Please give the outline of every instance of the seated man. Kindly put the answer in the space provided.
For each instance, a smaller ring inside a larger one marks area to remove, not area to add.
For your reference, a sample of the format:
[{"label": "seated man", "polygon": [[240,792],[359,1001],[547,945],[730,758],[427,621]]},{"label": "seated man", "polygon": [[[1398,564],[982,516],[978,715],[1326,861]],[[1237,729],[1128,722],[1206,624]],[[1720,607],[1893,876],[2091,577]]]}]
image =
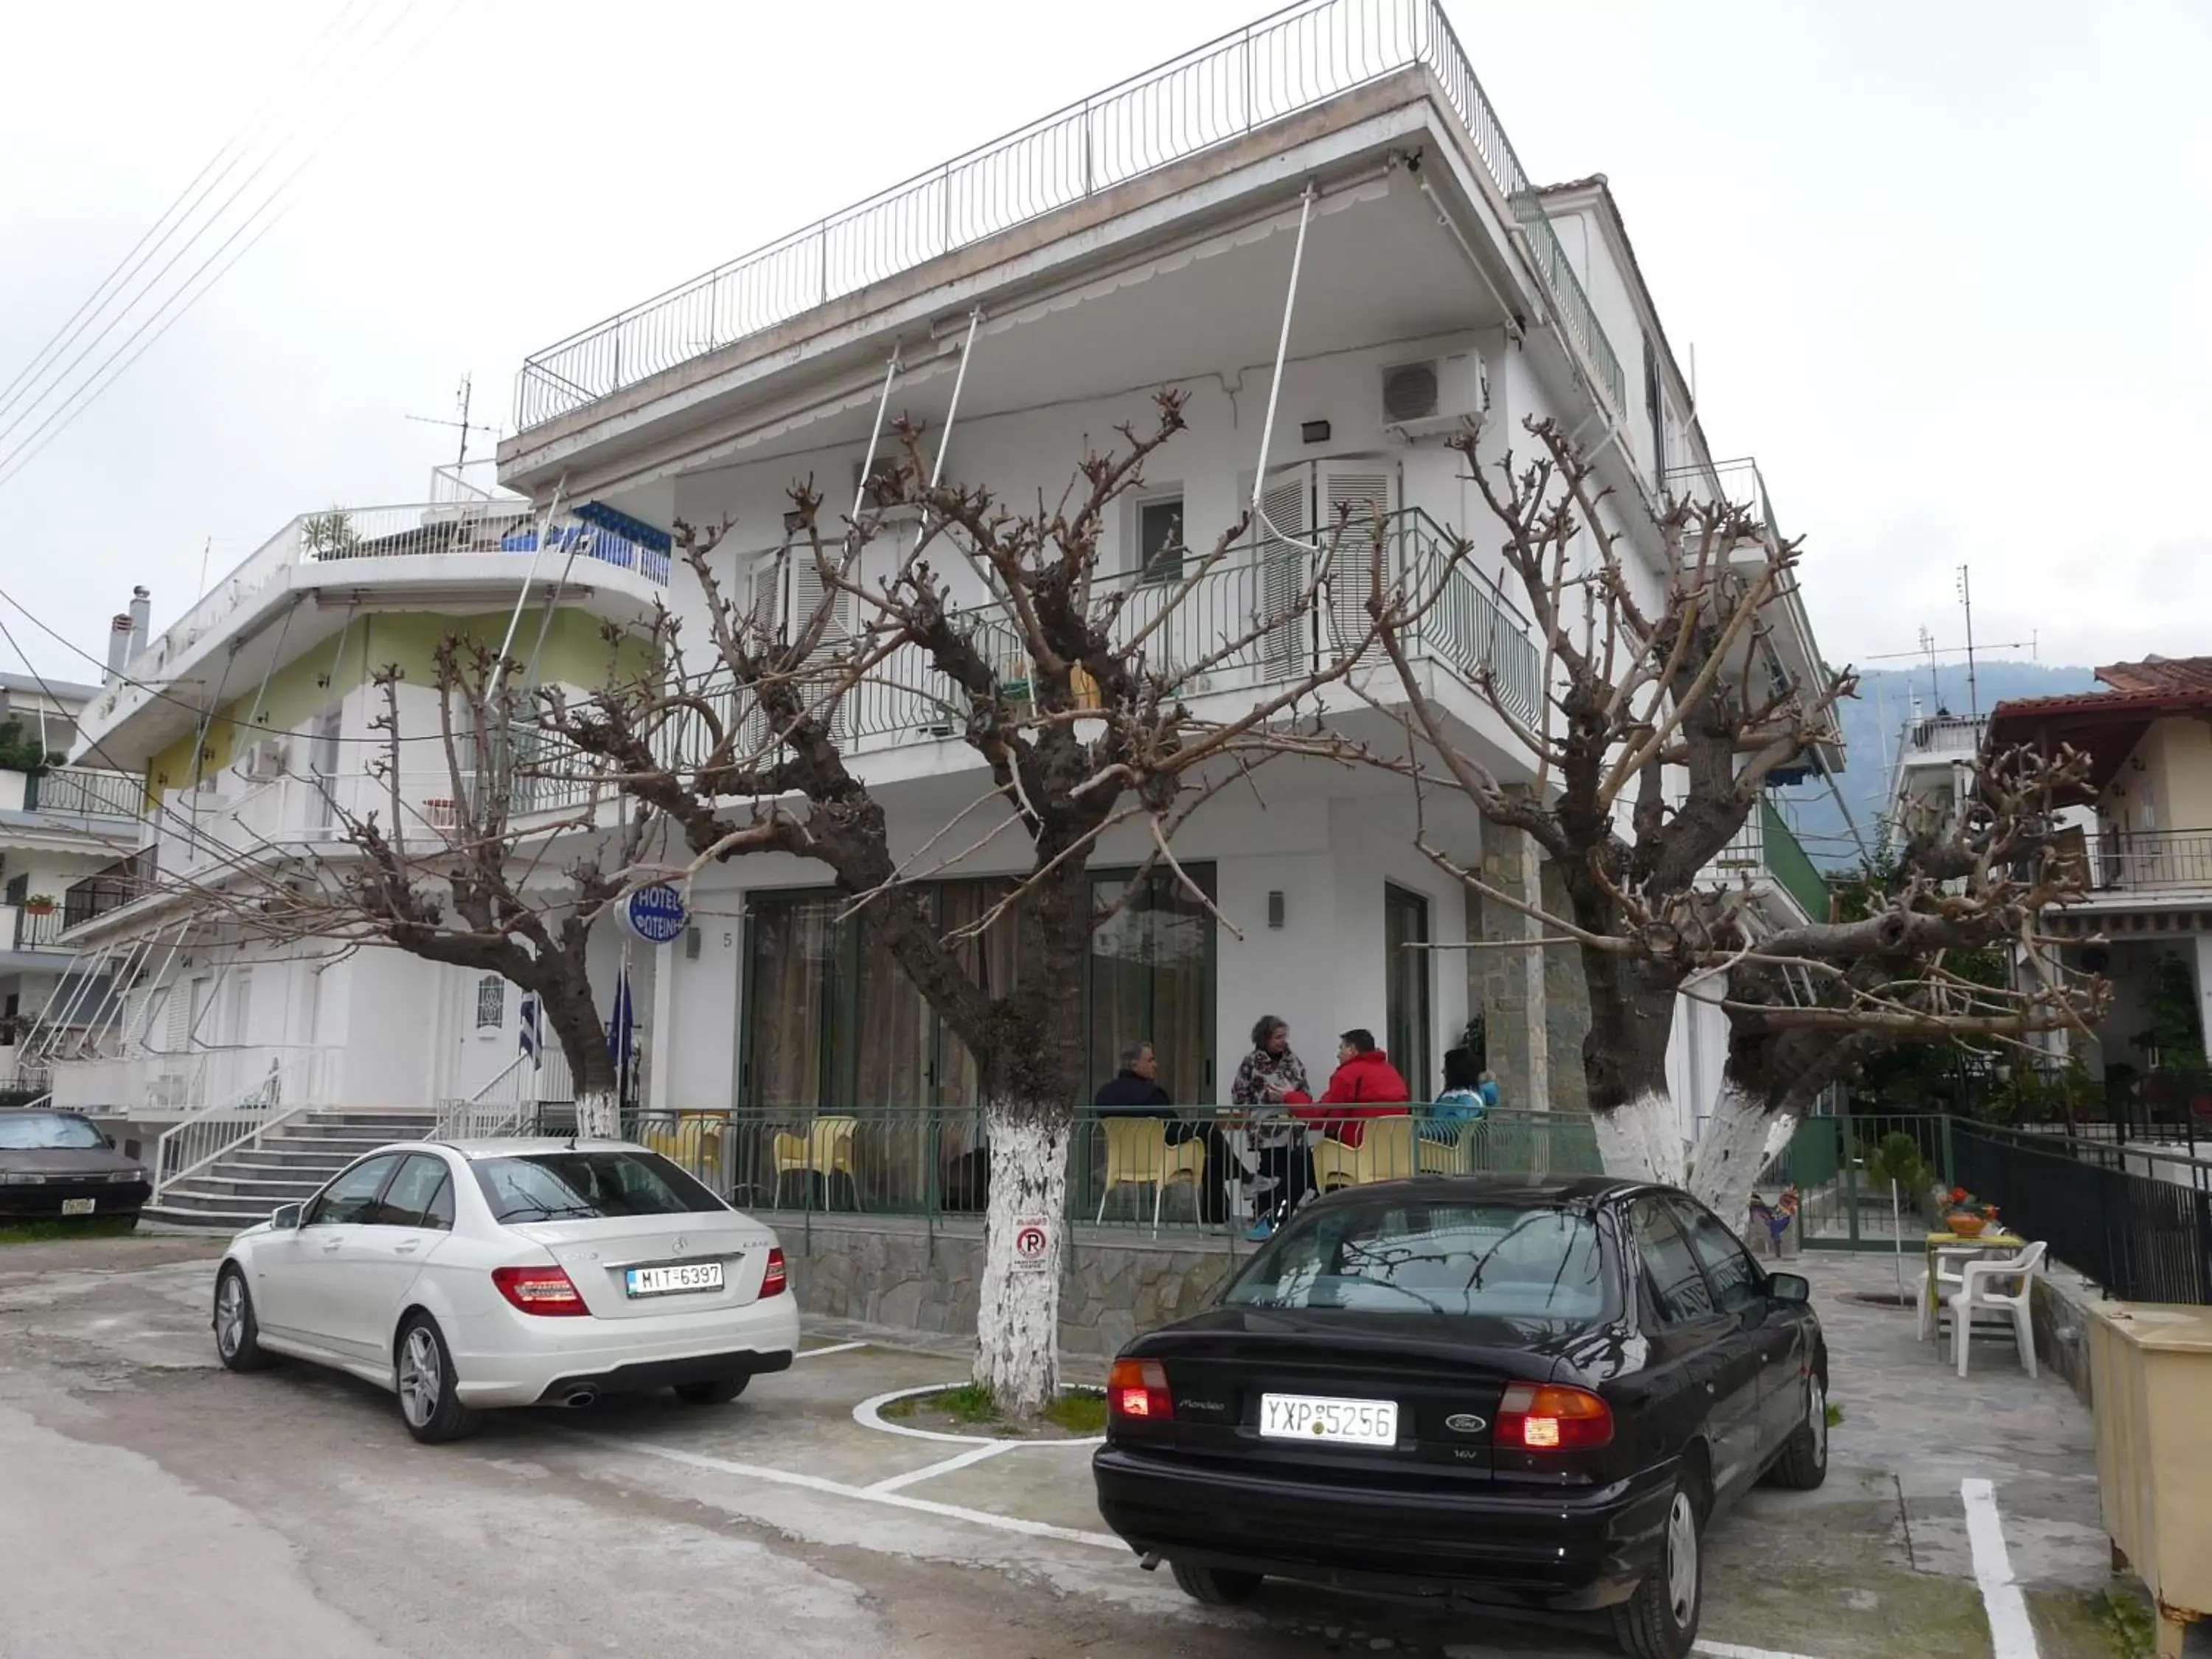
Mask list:
[{"label": "seated man", "polygon": [[1295,1115],[1322,1125],[1323,1132],[1348,1146],[1358,1147],[1364,1134],[1364,1118],[1406,1113],[1410,1104],[1410,1088],[1366,1029],[1355,1028],[1342,1034],[1338,1052],[1339,1064],[1318,1103],[1291,1108]]},{"label": "seated man", "polygon": [[1225,1146],[1218,1132],[1211,1127],[1182,1121],[1176,1116],[1169,1093],[1157,1081],[1157,1057],[1149,1042],[1137,1041],[1123,1045],[1116,1075],[1098,1088],[1093,1101],[1099,1117],[1152,1117],[1163,1121],[1164,1141],[1171,1146],[1201,1139],[1206,1146],[1207,1167],[1198,1185],[1200,1215],[1209,1224],[1222,1221],[1226,1206],[1222,1179],[1229,1166]]}]

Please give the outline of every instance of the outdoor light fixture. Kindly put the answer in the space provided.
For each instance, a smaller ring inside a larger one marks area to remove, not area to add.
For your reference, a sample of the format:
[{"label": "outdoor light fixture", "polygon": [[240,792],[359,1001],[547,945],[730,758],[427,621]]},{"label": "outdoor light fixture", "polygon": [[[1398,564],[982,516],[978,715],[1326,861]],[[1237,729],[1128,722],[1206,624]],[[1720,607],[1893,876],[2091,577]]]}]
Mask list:
[{"label": "outdoor light fixture", "polygon": [[1271,890],[1267,896],[1267,925],[1270,929],[1279,930],[1284,927],[1285,921],[1285,894],[1280,890]]},{"label": "outdoor light fixture", "polygon": [[1332,434],[1331,423],[1325,420],[1304,422],[1301,426],[1301,435],[1303,441],[1308,444],[1323,443],[1330,440]]}]

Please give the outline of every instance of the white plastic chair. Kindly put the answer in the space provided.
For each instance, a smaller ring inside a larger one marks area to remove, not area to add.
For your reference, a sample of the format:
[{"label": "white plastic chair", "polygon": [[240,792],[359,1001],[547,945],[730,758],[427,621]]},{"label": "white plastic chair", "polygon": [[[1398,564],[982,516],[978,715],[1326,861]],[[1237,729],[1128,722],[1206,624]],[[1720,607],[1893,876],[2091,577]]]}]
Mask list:
[{"label": "white plastic chair", "polygon": [[[1960,1377],[1966,1377],[1973,1314],[1984,1310],[2005,1314],[2012,1320],[2018,1352],[2028,1377],[2038,1376],[2031,1313],[2033,1285],[2040,1270],[2047,1246],[2038,1241],[2008,1260],[1968,1261],[1963,1270],[1964,1288],[1949,1298],[1955,1362]],[[2008,1291],[1999,1289],[2001,1282],[2016,1280],[2016,1288]]]},{"label": "white plastic chair", "polygon": [[1964,1264],[1989,1257],[1989,1247],[1973,1244],[1936,1245],[1931,1277],[1924,1273],[1919,1289],[1916,1336],[1918,1340],[1942,1336],[1943,1316],[1951,1296],[1965,1289]]}]

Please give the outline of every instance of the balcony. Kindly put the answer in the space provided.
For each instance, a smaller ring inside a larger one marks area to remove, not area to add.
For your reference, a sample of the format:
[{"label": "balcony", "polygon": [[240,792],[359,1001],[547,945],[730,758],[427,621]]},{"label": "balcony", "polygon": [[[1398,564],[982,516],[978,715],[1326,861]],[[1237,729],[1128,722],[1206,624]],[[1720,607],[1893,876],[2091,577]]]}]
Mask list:
[{"label": "balcony", "polygon": [[55,816],[121,819],[135,823],[143,815],[145,794],[143,780],[129,773],[63,766],[26,779],[25,810]]},{"label": "balcony", "polygon": [[58,942],[64,924],[64,912],[53,907],[39,912],[22,905],[0,905],[0,951],[30,951],[62,950]]},{"label": "balcony", "polygon": [[157,866],[156,853],[151,848],[145,848],[106,870],[72,884],[64,890],[60,927],[64,933],[143,896],[152,888]]},{"label": "balcony", "polygon": [[2111,832],[2098,836],[2092,862],[2096,890],[2100,893],[2179,894],[2212,891],[2212,830],[2171,831]]},{"label": "balcony", "polygon": [[1826,921],[1831,915],[1831,893],[1826,878],[1812,861],[1783,817],[1769,800],[1764,799],[1737,835],[1707,868],[1708,878],[1718,878],[1731,884],[1747,878],[1753,883],[1768,882],[1786,894],[1809,921]]},{"label": "balcony", "polygon": [[874,284],[1261,130],[1403,70],[1425,67],[1527,239],[1530,264],[1568,335],[1619,412],[1626,410],[1626,376],[1530,180],[1437,0],[1304,0],[700,276],[527,358],[517,383],[517,428],[526,431]]},{"label": "balcony", "polygon": [[[1094,583],[1094,604],[1121,600],[1112,632],[1122,642],[1141,640],[1147,669],[1173,677],[1186,699],[1257,696],[1330,664],[1367,629],[1364,567],[1335,580],[1358,585],[1310,615],[1263,631],[1261,624],[1292,602],[1309,580],[1305,551],[1273,542],[1239,549],[1198,580],[1165,617],[1161,613],[1178,591],[1176,582],[1121,575]],[[1407,508],[1391,515],[1385,527],[1386,569],[1413,595],[1437,594],[1407,641],[1413,656],[1443,666],[1473,692],[1487,684],[1507,714],[1527,726],[1540,720],[1540,654],[1527,623],[1503,592],[1464,561],[1450,562],[1451,539],[1422,511]],[[966,696],[917,644],[896,648],[830,708],[832,730],[847,752],[854,756],[960,734],[969,712]],[[564,810],[591,796],[592,765],[564,744],[550,743],[518,764],[517,811]],[[959,612],[965,630],[1018,696],[1027,670],[1021,635],[1001,603]],[[714,730],[702,715],[688,712],[671,719],[655,736],[663,760],[679,768],[696,765],[711,749]],[[728,677],[718,670],[702,675],[698,690],[723,731],[758,716],[740,708]],[[1378,647],[1370,647],[1373,668],[1384,676],[1395,672]],[[1370,554],[1364,542],[1351,565],[1364,567]]]}]

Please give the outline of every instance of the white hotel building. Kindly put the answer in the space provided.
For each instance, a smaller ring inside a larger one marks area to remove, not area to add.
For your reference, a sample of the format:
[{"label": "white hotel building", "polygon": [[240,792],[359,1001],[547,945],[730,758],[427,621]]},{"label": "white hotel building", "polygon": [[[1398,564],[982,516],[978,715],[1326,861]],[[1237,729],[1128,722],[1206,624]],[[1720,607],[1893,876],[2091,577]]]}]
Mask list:
[{"label": "white hotel building", "polygon": [[[1538,646],[1498,575],[1486,509],[1439,436],[1462,417],[1480,421],[1484,456],[1499,455],[1531,416],[1556,417],[1595,456],[1613,526],[1656,588],[1662,492],[1765,500],[1754,465],[1715,459],[1602,178],[1544,190],[1526,174],[1462,46],[1432,0],[1321,0],[1275,15],[684,284],[531,357],[520,376],[517,435],[501,447],[501,483],[523,499],[625,529],[617,557],[563,604],[580,617],[635,617],[662,595],[701,639],[702,599],[688,569],[666,570],[654,529],[732,520],[714,563],[726,588],[753,580],[778,543],[793,479],[854,488],[889,371],[891,406],[940,435],[965,356],[945,475],[1015,501],[1058,497],[1077,459],[1170,385],[1187,392],[1188,430],[1153,459],[1144,491],[1109,532],[1108,566],[1133,583],[1170,521],[1205,548],[1259,491],[1280,528],[1312,526],[1345,500],[1389,515],[1393,557],[1425,558],[1449,526],[1485,548],[1419,642],[1431,687],[1465,744],[1507,781],[1534,781],[1533,760],[1475,685],[1485,669],[1523,710],[1538,708]],[[1474,902],[1416,852],[1411,802],[1388,776],[1284,761],[1260,792],[1208,802],[1176,842],[1241,939],[1164,881],[1101,934],[1091,960],[1090,1045],[1103,1076],[1121,1042],[1149,1036],[1179,1100],[1222,1101],[1256,1017],[1281,1015],[1311,1067],[1323,1066],[1342,1028],[1374,1029],[1418,1090],[1437,1087],[1442,1054],[1476,1014],[1510,1104],[1580,1105],[1579,972],[1559,947],[1411,950],[1529,935],[1520,914]],[[694,884],[690,932],[632,963],[653,1105],[966,1105],[962,1057],[864,930],[836,921],[822,868],[757,854],[714,867]],[[173,745],[263,674],[313,688],[254,714],[296,762],[331,720],[354,734],[362,690],[336,638],[342,613],[424,639],[440,619],[511,605],[525,564],[489,532],[343,565],[277,555],[287,591],[345,587],[298,602],[287,637],[274,599],[205,617],[191,643],[131,664],[163,696],[131,690],[88,712],[87,734],[180,786]],[[227,1031],[344,1055],[301,1068],[330,1106],[424,1105],[483,1086],[511,1057],[511,1035],[464,1065],[492,994],[460,975],[367,952],[337,966],[258,962]],[[906,848],[917,846],[977,793],[980,762],[909,675],[853,699],[851,757]],[[1778,916],[1824,902],[1779,814],[1764,812],[1714,876],[1753,878]],[[1685,1001],[1672,1061],[1686,1131],[1717,1086],[1724,1044],[1715,1011]],[[1194,647],[1249,617],[1268,550],[1256,547],[1209,574],[1189,606]],[[1432,837],[1509,884],[1541,878],[1522,846],[1468,812],[1429,822]],[[1297,653],[1260,648],[1194,692],[1224,710],[1297,673]],[[1817,675],[1818,652],[1796,593],[1777,602],[1770,675]],[[1019,867],[1018,849],[987,849],[945,877],[948,923]],[[1300,226],[1304,228],[1272,453],[1255,474]],[[1102,885],[1142,860],[1134,840],[1093,856]],[[143,1024],[118,1035],[113,1067],[143,1058]],[[99,1104],[143,1116],[119,1070]],[[587,685],[581,648],[545,674]]]}]

